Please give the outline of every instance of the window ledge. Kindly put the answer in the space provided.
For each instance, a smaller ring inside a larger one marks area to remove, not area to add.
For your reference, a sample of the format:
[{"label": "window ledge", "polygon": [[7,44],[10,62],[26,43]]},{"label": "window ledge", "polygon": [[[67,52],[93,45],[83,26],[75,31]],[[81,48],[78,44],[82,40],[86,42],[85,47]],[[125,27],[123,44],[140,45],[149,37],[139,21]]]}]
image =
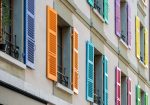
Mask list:
[{"label": "window ledge", "polygon": [[103,23],[105,22],[104,18],[101,16],[95,8],[93,8],[93,10],[94,12]]},{"label": "window ledge", "polygon": [[139,62],[144,68],[148,68],[148,66],[146,66],[140,59]]},{"label": "window ledge", "polygon": [[94,103],[91,105],[99,105],[95,103]]},{"label": "window ledge", "polygon": [[120,37],[120,41],[128,50],[129,47]]},{"label": "window ledge", "polygon": [[66,87],[59,83],[56,83],[56,87],[72,95],[75,93],[70,89]]},{"label": "window ledge", "polygon": [[5,53],[1,51],[0,52],[0,58],[1,58],[16,66],[24,70],[26,69],[26,65],[19,61],[14,58],[13,58]]}]

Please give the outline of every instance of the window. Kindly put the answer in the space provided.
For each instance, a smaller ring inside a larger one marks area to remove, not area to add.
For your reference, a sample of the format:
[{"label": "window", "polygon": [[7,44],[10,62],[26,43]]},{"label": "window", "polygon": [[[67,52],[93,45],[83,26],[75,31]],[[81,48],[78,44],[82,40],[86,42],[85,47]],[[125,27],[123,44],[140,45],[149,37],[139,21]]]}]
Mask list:
[{"label": "window", "polygon": [[71,88],[72,79],[71,76],[72,78],[71,74],[72,76],[71,66],[72,68],[71,64],[72,66],[71,58],[72,60],[71,56],[72,57],[71,51],[72,47],[70,46],[72,46],[71,41],[71,28],[60,16],[58,19],[58,35],[57,39],[58,37],[57,41],[58,41],[57,45],[58,53],[58,82],[65,86],[69,88]]},{"label": "window", "polygon": [[[34,0],[30,1],[26,0],[0,0],[0,6],[3,8],[0,8],[0,30],[0,50],[18,60],[25,63],[27,66],[33,69],[34,69],[34,55],[35,47],[34,22],[35,17],[34,12]],[[29,6],[24,6],[27,5]]]},{"label": "window", "polygon": [[127,105],[127,78],[122,72],[121,75],[121,105]]},{"label": "window", "polygon": [[122,4],[120,6],[121,10],[120,8],[121,12],[120,10],[121,16],[121,39],[127,44],[128,44],[128,40],[127,29],[127,2],[126,2],[122,0],[121,0],[120,4]]},{"label": "window", "polygon": [[99,15],[100,13],[102,17],[104,12],[103,0],[94,0],[94,7],[99,13]]},{"label": "window", "polygon": [[144,46],[144,38],[145,40],[144,35],[144,28],[142,24],[140,24],[140,59],[143,63],[145,58],[144,55],[144,51],[145,53]]}]

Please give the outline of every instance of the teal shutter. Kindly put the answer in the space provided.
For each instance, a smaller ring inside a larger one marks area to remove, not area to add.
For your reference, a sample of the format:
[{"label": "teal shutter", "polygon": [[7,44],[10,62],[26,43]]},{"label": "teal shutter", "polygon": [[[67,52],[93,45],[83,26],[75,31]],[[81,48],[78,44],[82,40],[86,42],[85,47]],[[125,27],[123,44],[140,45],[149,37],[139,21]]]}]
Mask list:
[{"label": "teal shutter", "polygon": [[104,0],[104,19],[107,24],[108,22],[108,0]]},{"label": "teal shutter", "polygon": [[94,7],[94,0],[87,0],[88,4],[93,7]]},{"label": "teal shutter", "polygon": [[145,98],[144,96],[145,100],[145,105],[148,105],[148,93],[145,92]]},{"label": "teal shutter", "polygon": [[86,44],[86,99],[89,101],[93,102],[94,100],[94,47],[92,43],[88,41]]},{"label": "teal shutter", "polygon": [[104,86],[103,84],[104,88],[104,92],[103,90],[104,94],[103,92],[104,96],[104,100],[103,98],[104,102],[104,105],[108,105],[108,61],[106,57],[107,56],[103,56],[103,67],[104,71],[103,69],[104,73]]},{"label": "teal shutter", "polygon": [[136,105],[141,105],[141,93],[140,86],[138,84],[136,87]]}]

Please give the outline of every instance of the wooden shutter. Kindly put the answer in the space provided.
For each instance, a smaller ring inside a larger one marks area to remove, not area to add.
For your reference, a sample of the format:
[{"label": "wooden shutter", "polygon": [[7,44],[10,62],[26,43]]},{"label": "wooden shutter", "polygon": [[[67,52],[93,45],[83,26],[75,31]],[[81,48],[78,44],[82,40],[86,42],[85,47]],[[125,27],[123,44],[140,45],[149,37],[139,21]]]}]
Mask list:
[{"label": "wooden shutter", "polygon": [[121,22],[120,13],[120,0],[115,0],[115,32],[118,37],[122,36],[121,35],[121,23],[120,20]]},{"label": "wooden shutter", "polygon": [[115,91],[116,95],[115,100],[116,104],[114,105],[121,105],[121,72],[120,68],[116,67],[116,72],[115,70],[116,74],[115,72],[116,76],[116,85],[115,89],[117,89]]},{"label": "wooden shutter", "polygon": [[140,58],[140,21],[138,16],[136,16],[136,55],[139,60]]},{"label": "wooden shutter", "polygon": [[47,53],[46,57],[47,55],[46,59],[47,57],[46,62],[47,60],[46,64],[47,63],[46,65],[47,69],[46,67],[47,71],[47,78],[52,80],[57,81],[57,12],[53,9],[47,6],[47,39],[46,37],[47,41],[46,39],[47,43],[46,41],[47,47]]},{"label": "wooden shutter", "polygon": [[148,105],[148,93],[145,92],[145,96],[144,97],[145,101],[145,105]]},{"label": "wooden shutter", "polygon": [[78,71],[78,33],[76,29],[74,27],[73,32],[73,90],[77,95],[78,93],[78,80],[79,76]]},{"label": "wooden shutter", "polygon": [[144,58],[145,56],[144,62],[147,67],[148,67],[148,56],[149,58],[148,53],[148,31],[145,27],[145,31],[144,42],[145,50],[145,54]]},{"label": "wooden shutter", "polygon": [[103,92],[104,98],[104,105],[108,105],[108,60],[106,56],[103,56],[103,64],[104,66],[103,67],[104,71],[103,69],[104,73],[104,86],[103,84],[104,88],[104,92],[103,90],[104,94]]},{"label": "wooden shutter", "polygon": [[86,44],[86,99],[89,101],[93,102],[94,100],[94,45],[90,42],[88,41]]},{"label": "wooden shutter", "polygon": [[104,0],[104,19],[107,24],[108,22],[108,0]]},{"label": "wooden shutter", "polygon": [[141,93],[140,86],[138,84],[136,87],[136,105],[141,105]]},{"label": "wooden shutter", "polygon": [[131,94],[132,96],[131,91],[131,79],[129,77],[127,80],[127,101],[128,105],[131,105]]},{"label": "wooden shutter", "polygon": [[127,9],[128,15],[127,13],[128,16],[127,21],[128,19],[127,24],[127,25],[128,29],[127,27],[128,39],[128,46],[131,50],[131,8],[129,4],[128,3]]},{"label": "wooden shutter", "polygon": [[24,41],[25,45],[25,50],[24,48],[25,53],[25,57],[24,61],[25,59],[25,64],[29,67],[33,69],[34,69],[35,57],[35,0],[25,0],[25,30],[24,28],[25,32],[25,43]]},{"label": "wooden shutter", "polygon": [[94,0],[87,0],[88,4],[93,7],[94,7]]}]

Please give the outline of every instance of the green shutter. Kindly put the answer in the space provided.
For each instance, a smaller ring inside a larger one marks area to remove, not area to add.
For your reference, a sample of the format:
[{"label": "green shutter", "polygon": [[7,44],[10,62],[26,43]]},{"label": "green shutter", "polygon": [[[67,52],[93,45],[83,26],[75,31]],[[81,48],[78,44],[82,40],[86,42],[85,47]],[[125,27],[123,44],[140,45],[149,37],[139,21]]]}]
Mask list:
[{"label": "green shutter", "polygon": [[136,105],[141,105],[141,92],[140,87],[141,86],[137,85],[136,90]]},{"label": "green shutter", "polygon": [[145,105],[148,105],[148,93],[145,92],[145,98],[144,96],[145,100]]},{"label": "green shutter", "polygon": [[104,19],[107,24],[108,22],[108,0],[104,0]]},{"label": "green shutter", "polygon": [[91,102],[95,101],[94,100],[94,45],[90,42],[88,41],[86,45],[86,99]]},{"label": "green shutter", "polygon": [[88,4],[93,7],[94,7],[94,0],[87,0]]}]

